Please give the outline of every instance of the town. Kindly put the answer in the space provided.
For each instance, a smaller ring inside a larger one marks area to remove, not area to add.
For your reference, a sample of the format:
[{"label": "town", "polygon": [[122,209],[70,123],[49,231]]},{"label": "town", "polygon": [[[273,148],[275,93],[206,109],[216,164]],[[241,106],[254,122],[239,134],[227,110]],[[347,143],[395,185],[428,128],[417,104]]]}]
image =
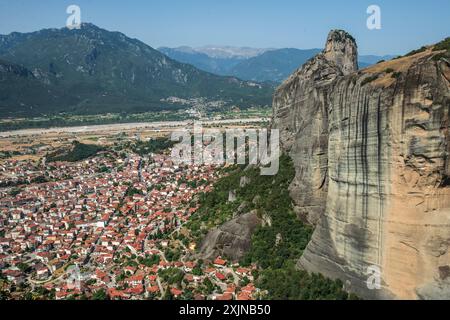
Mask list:
[{"label": "town", "polygon": [[49,161],[44,157],[3,159],[0,163],[0,290],[3,299],[109,299],[131,300],[152,299],[245,300],[258,299],[262,293],[253,283],[256,266],[245,267],[221,257],[208,261],[195,258],[196,243],[190,242],[185,224],[198,209],[198,195],[212,190],[215,181],[221,177],[222,171],[215,165],[173,164],[170,155],[170,149],[155,153],[139,154],[123,147],[136,138],[131,135],[114,142],[116,149],[103,149],[95,155],[79,161]]}]

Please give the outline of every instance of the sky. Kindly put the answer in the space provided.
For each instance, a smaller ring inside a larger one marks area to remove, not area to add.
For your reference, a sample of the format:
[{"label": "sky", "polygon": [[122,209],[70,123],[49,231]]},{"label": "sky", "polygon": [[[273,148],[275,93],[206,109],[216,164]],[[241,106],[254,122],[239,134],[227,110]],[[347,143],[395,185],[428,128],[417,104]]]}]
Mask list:
[{"label": "sky", "polygon": [[[303,49],[323,47],[328,33],[331,29],[344,29],[354,36],[358,43],[360,54],[403,54],[427,44],[435,43],[450,35],[450,0],[430,0],[426,1],[412,0],[341,0],[306,1],[300,0],[131,0],[124,1],[98,0],[0,0],[0,34],[8,34],[14,31],[27,32],[48,28],[59,28],[64,26],[69,15],[65,12],[68,6],[74,4],[80,6],[82,22],[91,22],[104,29],[123,32],[128,36],[138,39],[155,48],[162,46],[175,47],[186,45],[196,47],[207,45],[221,45],[244,46],[262,48],[298,48]],[[368,30],[366,22],[369,16],[366,9],[371,5],[378,5],[381,10],[381,30]]]}]

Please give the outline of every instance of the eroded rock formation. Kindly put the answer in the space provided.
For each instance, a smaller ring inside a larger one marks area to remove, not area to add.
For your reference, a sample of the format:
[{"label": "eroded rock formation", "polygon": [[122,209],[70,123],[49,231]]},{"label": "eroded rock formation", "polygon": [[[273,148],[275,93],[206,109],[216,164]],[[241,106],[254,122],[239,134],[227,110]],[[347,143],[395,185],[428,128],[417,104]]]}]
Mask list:
[{"label": "eroded rock formation", "polygon": [[[275,94],[273,127],[279,128],[282,146],[293,158],[296,171],[296,176],[290,188],[296,211],[301,218],[317,226],[313,237],[299,263],[299,267],[346,281],[348,288],[366,298],[395,298],[404,299],[450,298],[450,141],[448,127],[450,108],[450,63],[445,57],[437,58],[438,51],[432,51],[432,46],[413,55],[377,64],[367,69],[357,71],[357,47],[353,38],[344,31],[332,31],[329,35],[324,52],[309,61],[281,85]],[[369,290],[367,284],[369,266],[381,271],[381,289]]]},{"label": "eroded rock formation", "polygon": [[207,260],[213,260],[219,256],[225,256],[236,262],[241,259],[249,249],[251,245],[251,237],[257,227],[263,223],[262,219],[258,217],[257,211],[254,210],[250,212],[240,215],[218,227],[210,231],[202,241],[199,250],[198,257]]}]

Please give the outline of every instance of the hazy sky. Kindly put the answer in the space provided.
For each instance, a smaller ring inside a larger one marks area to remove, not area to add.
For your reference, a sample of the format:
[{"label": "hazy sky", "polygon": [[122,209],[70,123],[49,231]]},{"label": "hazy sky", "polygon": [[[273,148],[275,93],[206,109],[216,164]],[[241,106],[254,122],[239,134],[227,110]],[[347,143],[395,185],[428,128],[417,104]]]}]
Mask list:
[{"label": "hazy sky", "polygon": [[[91,22],[105,29],[123,32],[127,35],[141,40],[153,47],[166,46],[182,46],[225,45],[280,48],[284,47],[307,48],[322,48],[328,31],[334,28],[345,29],[356,38],[361,54],[402,54],[423,45],[436,42],[450,35],[450,0],[409,1],[405,0],[344,0],[340,1],[264,0],[128,0],[124,1],[106,0],[0,0],[0,34],[7,34],[13,31],[26,32],[52,27],[63,27],[67,18],[66,9],[68,5],[75,4],[81,6],[82,22]],[[371,3],[381,7],[382,30],[368,30],[366,26],[367,8]]]}]

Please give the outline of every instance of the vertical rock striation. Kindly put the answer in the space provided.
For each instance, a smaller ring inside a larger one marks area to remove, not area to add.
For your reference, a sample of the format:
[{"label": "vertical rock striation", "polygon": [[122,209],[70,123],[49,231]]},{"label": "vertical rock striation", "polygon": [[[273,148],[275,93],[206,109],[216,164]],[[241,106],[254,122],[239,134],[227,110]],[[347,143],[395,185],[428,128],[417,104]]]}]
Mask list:
[{"label": "vertical rock striation", "polygon": [[[317,226],[312,239],[299,263],[300,267],[346,281],[349,289],[367,298],[450,298],[450,141],[448,127],[450,108],[450,65],[448,60],[434,58],[438,53],[429,48],[413,55],[378,64],[357,72],[357,47],[354,39],[344,31],[332,31],[328,37],[325,50],[307,63],[282,84],[275,94],[273,106],[274,110],[273,127],[279,128],[282,146],[294,160],[296,175],[290,189],[299,217]],[[369,266],[381,270],[381,290],[369,290],[367,284]]]}]

